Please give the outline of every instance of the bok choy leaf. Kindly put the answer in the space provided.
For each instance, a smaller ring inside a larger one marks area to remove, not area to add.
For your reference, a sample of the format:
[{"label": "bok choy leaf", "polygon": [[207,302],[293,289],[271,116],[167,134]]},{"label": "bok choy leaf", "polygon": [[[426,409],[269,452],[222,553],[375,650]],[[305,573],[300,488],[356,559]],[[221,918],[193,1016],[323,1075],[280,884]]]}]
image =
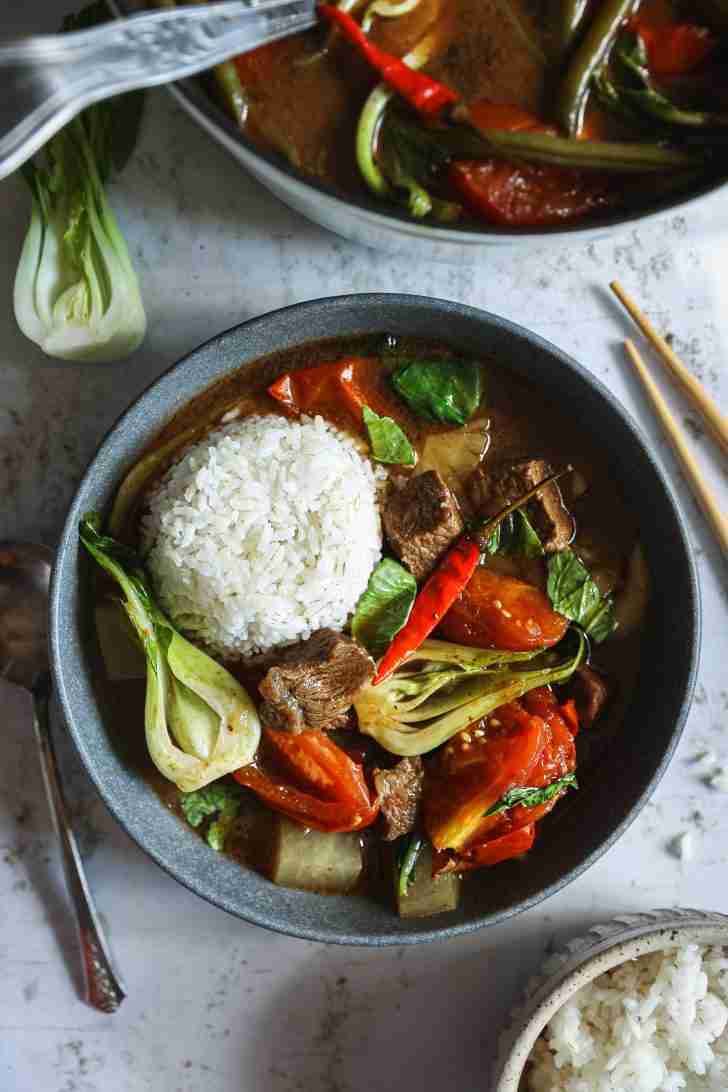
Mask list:
[{"label": "bok choy leaf", "polygon": [[574,630],[574,644],[565,652],[562,645],[552,651],[506,652],[501,650],[477,649],[437,640],[426,640],[402,669],[375,686],[367,685],[355,702],[360,731],[371,736],[392,753],[403,756],[422,755],[443,744],[458,732],[503,704],[521,696],[536,687],[566,681],[582,661],[585,650],[584,638]]},{"label": "bok choy leaf", "polygon": [[255,706],[237,680],[220,665],[178,633],[156,605],[149,589],[145,572],[134,552],[113,539],[100,533],[101,520],[98,514],[90,513],[80,522],[79,533],[81,542],[95,560],[120,586],[124,594],[123,605],[141,643],[147,662],[145,725],[147,747],[151,758],[160,773],[184,792],[192,792],[252,761],[260,740],[260,724]]},{"label": "bok choy leaf", "polygon": [[[14,289],[15,317],[22,332],[49,356],[77,362],[111,363],[125,358],[137,349],[145,335],[146,319],[136,274],[104,187],[113,166],[118,169],[131,150],[140,119],[140,96],[131,95],[90,107],[52,138],[37,158],[22,169],[32,195],[31,221],[18,264]],[[81,29],[107,15],[104,5],[94,5],[66,24],[64,29]]]}]

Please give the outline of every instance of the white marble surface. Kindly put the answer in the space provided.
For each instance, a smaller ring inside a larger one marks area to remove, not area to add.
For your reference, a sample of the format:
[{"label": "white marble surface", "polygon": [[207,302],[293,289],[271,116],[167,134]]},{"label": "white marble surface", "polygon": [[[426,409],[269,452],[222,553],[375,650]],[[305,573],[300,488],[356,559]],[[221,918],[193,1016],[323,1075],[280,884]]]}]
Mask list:
[{"label": "white marble surface", "polygon": [[[728,910],[727,799],[704,783],[720,762],[728,766],[728,646],[724,563],[623,360],[619,344],[627,328],[604,289],[614,275],[642,301],[657,324],[674,332],[676,346],[705,385],[728,409],[728,192],[697,208],[589,245],[485,253],[460,267],[416,264],[357,249],[303,222],[254,184],[159,92],[150,97],[141,144],[113,196],[140,273],[149,319],[147,343],[131,362],[116,368],[81,368],[50,363],[17,332],[11,313],[12,280],[28,213],[28,199],[17,179],[0,183],[0,537],[27,537],[53,544],[75,483],[101,436],[132,397],[179,356],[226,326],[284,304],[328,294],[371,290],[425,293],[475,304],[524,323],[571,352],[609,384],[643,426],[675,486],[695,544],[704,602],[704,639],[698,691],[680,751],[649,806],[617,845],[583,877],[541,907],[500,927],[448,944],[383,952],[327,947],[272,935],[227,916],[182,889],[143,856],[110,819],[65,745],[69,790],[86,850],[88,870],[129,987],[129,998],[115,1017],[96,1014],[77,1000],[75,945],[28,722],[26,695],[7,687],[2,690],[4,751],[0,771],[0,1088],[5,1092],[385,1092],[392,1088],[487,1090],[489,1050],[512,1000],[549,945],[619,911],[673,905]],[[700,464],[725,501],[728,496],[724,468],[681,399],[667,390],[680,419],[687,418]],[[0,26],[53,26],[66,4],[10,1]],[[678,863],[665,849],[672,838],[686,828],[693,832],[694,857]],[[716,758],[696,763],[692,757],[703,744]]]}]

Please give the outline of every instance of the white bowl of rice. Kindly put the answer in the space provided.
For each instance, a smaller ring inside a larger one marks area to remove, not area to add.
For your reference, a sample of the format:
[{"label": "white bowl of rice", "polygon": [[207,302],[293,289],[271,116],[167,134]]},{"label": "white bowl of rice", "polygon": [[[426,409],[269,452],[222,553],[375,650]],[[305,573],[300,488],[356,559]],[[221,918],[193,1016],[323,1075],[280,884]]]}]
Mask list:
[{"label": "white bowl of rice", "polygon": [[597,926],[550,957],[528,987],[523,1004],[515,1010],[501,1039],[492,1087],[493,1092],[724,1092],[728,1089],[728,915],[691,910],[658,910],[618,918],[603,926]]}]

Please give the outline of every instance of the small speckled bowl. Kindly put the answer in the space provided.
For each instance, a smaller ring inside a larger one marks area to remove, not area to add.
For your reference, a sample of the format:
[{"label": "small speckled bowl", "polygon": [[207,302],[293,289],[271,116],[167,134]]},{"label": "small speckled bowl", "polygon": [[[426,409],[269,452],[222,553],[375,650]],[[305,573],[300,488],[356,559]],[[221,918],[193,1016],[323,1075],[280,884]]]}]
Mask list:
[{"label": "small speckled bowl", "polygon": [[[695,568],[683,523],[669,487],[635,425],[605,387],[570,357],[534,334],[499,317],[456,303],[407,294],[338,296],[300,304],[257,318],[219,335],[187,356],[145,391],[109,432],[80,484],[59,543],[51,593],[51,660],[57,691],[70,732],[84,764],[112,814],[151,857],[197,894],[250,922],[311,940],[374,945],[412,943],[449,937],[499,922],[536,904],[578,876],[621,836],[650,796],[668,764],[679,739],[693,692],[700,636],[700,608]],[[548,818],[528,859],[499,865],[496,884],[489,871],[468,876],[458,910],[417,921],[398,918],[391,906],[364,896],[327,896],[285,889],[213,850],[163,805],[148,784],[124,761],[105,722],[103,704],[96,683],[100,669],[92,617],[91,562],[78,549],[78,521],[90,509],[106,512],[125,473],[171,416],[218,379],[238,368],[254,368],[259,358],[316,340],[388,333],[446,342],[459,353],[490,360],[535,384],[587,427],[592,439],[607,455],[611,475],[640,521],[640,537],[653,587],[643,640],[646,653],[619,731],[609,743],[609,777],[597,762],[580,770],[581,790]]]},{"label": "small speckled bowl", "polygon": [[501,1035],[492,1085],[493,1092],[525,1092],[524,1071],[533,1047],[543,1030],[562,1005],[581,988],[612,968],[646,954],[691,944],[728,946],[728,915],[685,909],[681,910],[660,910],[617,917],[608,924],[594,927],[584,936],[574,940],[546,960],[539,974],[528,984],[523,1002],[512,1014],[508,1025]]}]

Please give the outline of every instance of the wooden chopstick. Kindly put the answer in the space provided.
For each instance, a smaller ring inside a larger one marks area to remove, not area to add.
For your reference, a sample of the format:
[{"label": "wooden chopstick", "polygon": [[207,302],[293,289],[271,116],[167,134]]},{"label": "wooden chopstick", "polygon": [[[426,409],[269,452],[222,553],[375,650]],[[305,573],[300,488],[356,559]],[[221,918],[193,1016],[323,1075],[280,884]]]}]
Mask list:
[{"label": "wooden chopstick", "polygon": [[662,336],[658,333],[648,319],[616,280],[610,283],[611,289],[660,356],[676,380],[701,414],[726,454],[728,454],[728,420],[720,411],[715,403],[706,392],[701,384],[689,371]]},{"label": "wooden chopstick", "polygon": [[721,511],[715,498],[703,479],[700,469],[685,440],[684,436],[633,342],[628,339],[625,343],[625,348],[673,448],[682,466],[689,484],[704,513],[714,530],[724,554],[728,559],[728,519]]}]

